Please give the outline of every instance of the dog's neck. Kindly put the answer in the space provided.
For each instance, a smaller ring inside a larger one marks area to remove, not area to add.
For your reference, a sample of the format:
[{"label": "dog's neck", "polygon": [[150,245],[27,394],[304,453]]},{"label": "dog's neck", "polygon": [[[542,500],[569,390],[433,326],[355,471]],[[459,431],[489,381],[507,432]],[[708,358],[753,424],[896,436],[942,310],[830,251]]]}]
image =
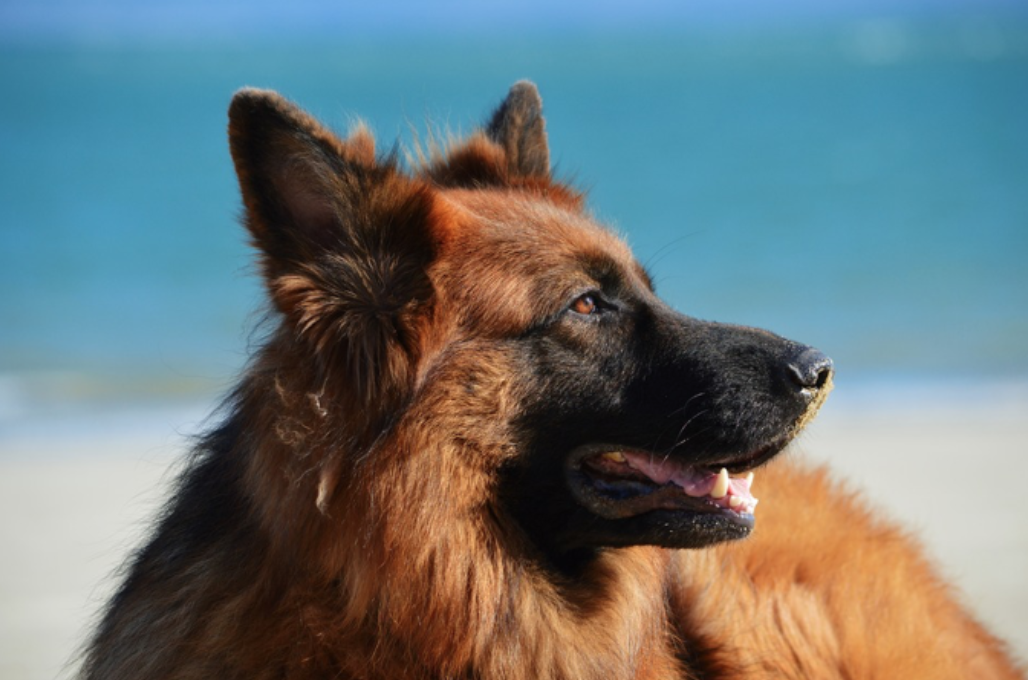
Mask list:
[{"label": "dog's neck", "polygon": [[[500,525],[502,514],[494,508],[466,504],[482,494],[467,492],[466,485],[494,485],[494,463],[507,433],[497,430],[494,442],[434,442],[435,433],[463,430],[429,422],[414,408],[403,426],[362,454],[340,450],[339,443],[351,440],[346,423],[335,422],[329,395],[320,396],[303,383],[285,384],[281,376],[298,376],[294,370],[251,374],[265,396],[262,402],[241,405],[252,427],[267,428],[267,435],[251,439],[264,447],[247,456],[250,468],[246,481],[279,479],[278,488],[249,489],[249,498],[276,502],[256,509],[269,539],[270,564],[289,564],[305,576],[289,575],[291,606],[303,613],[308,662],[335,666],[335,671],[390,678],[422,666],[427,677],[592,678],[674,677],[682,671],[673,649],[678,634],[669,629],[667,576],[669,553],[649,546],[599,551],[573,575],[556,578],[524,541],[521,553],[511,551],[510,534],[518,529]],[[294,425],[309,420],[312,408],[324,424],[316,434]],[[348,669],[355,645],[367,648],[362,669]],[[465,467],[463,475],[438,473],[450,465]],[[479,456],[484,463],[472,474],[468,461]],[[285,474],[257,474],[260,469],[277,468]],[[297,532],[309,537],[305,545],[295,545]],[[301,525],[319,530],[288,531]],[[336,650],[350,650],[348,657],[336,656]]]}]

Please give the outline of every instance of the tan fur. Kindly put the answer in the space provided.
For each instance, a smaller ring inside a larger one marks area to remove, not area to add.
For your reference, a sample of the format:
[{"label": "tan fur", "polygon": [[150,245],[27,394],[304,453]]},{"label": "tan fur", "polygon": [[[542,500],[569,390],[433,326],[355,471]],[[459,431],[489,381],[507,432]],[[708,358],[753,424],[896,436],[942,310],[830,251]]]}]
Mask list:
[{"label": "tan fur", "polygon": [[682,575],[674,600],[703,637],[719,641],[726,657],[738,663],[738,677],[881,679],[886,678],[1023,678],[1004,653],[1004,645],[986,633],[958,604],[953,590],[938,577],[914,540],[867,509],[859,499],[830,480],[826,472],[785,460],[773,463],[758,476],[761,501],[758,528],[749,540],[708,550],[676,553],[677,572]]},{"label": "tan fur", "polygon": [[[200,531],[217,531],[218,540],[187,539],[189,507],[174,506],[151,547],[141,553],[91,647],[83,675],[107,680],[230,678],[269,679],[422,678],[704,679],[755,678],[1023,678],[997,642],[967,615],[909,538],[875,516],[821,473],[782,460],[759,475],[758,529],[748,541],[701,550],[673,551],[643,546],[603,551],[576,579],[563,578],[545,566],[497,498],[497,470],[519,455],[511,428],[527,389],[504,342],[557,308],[548,291],[576,286],[572,256],[603,258],[647,286],[647,277],[620,240],[591,221],[577,192],[542,173],[545,143],[540,120],[528,140],[507,137],[504,120],[410,175],[377,160],[366,130],[343,142],[277,95],[244,92],[235,107],[255,106],[270,124],[234,119],[232,133],[250,229],[261,252],[269,294],[282,320],[237,390],[233,438],[213,441],[199,456],[182,483],[181,498],[220,499]],[[277,220],[347,225],[345,255],[314,256],[321,233],[313,230],[306,242],[282,244]],[[398,229],[388,247],[424,257],[412,266],[386,258],[376,235],[382,224]],[[504,115],[522,125],[539,101],[522,88]],[[254,191],[267,184],[286,197],[284,207]],[[338,175],[327,173],[322,158],[333,158]],[[267,135],[266,144],[245,146],[257,134]]]}]

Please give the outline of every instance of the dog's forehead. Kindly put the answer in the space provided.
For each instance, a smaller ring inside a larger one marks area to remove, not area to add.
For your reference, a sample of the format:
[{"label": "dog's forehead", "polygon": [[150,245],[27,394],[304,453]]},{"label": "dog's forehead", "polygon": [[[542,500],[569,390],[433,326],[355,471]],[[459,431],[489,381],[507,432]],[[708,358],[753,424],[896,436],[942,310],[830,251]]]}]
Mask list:
[{"label": "dog's forehead", "polygon": [[517,189],[477,189],[441,192],[436,209],[441,247],[431,273],[440,294],[452,298],[482,333],[516,334],[563,309],[573,297],[595,289],[621,291],[650,289],[650,280],[623,240],[582,213]]},{"label": "dog's forehead", "polygon": [[494,260],[506,267],[530,266],[533,270],[541,266],[578,269],[591,276],[614,275],[640,278],[649,286],[648,275],[637,262],[624,240],[586,215],[545,199],[512,191],[477,191],[448,192],[444,199],[453,209],[453,240],[462,251],[485,249],[503,253],[504,257]]}]

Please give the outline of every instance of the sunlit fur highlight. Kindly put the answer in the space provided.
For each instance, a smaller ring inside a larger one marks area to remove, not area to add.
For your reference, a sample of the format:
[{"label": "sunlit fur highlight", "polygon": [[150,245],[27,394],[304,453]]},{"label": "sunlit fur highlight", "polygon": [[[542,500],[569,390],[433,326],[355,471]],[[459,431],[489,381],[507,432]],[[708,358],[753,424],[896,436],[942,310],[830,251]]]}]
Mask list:
[{"label": "sunlit fur highlight", "polygon": [[[579,193],[539,171],[545,141],[535,88],[522,83],[487,128],[409,172],[376,156],[366,129],[343,141],[276,94],[246,90],[234,101],[230,134],[251,232],[278,322],[225,406],[225,421],[198,445],[149,543],[135,555],[85,657],[82,676],[94,680],[234,678],[260,679],[371,678],[633,679],[654,678],[1023,678],[998,643],[965,613],[907,536],[873,516],[855,496],[837,489],[825,474],[781,461],[761,475],[761,527],[744,543],[686,552],[641,546],[603,551],[573,579],[551,570],[498,500],[496,471],[520,455],[511,428],[529,386],[505,343],[563,305],[551,292],[575,289],[574,268],[563,264],[583,253],[646,281],[624,244],[588,218]],[[535,121],[526,142],[509,121]]]}]

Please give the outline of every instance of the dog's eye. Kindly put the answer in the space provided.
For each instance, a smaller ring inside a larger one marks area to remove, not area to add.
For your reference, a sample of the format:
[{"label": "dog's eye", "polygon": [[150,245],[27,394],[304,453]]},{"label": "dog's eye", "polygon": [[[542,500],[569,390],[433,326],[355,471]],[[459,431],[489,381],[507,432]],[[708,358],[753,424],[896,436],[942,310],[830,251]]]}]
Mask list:
[{"label": "dog's eye", "polygon": [[596,314],[600,312],[600,305],[595,294],[590,293],[581,296],[574,300],[570,307],[571,310],[579,314],[584,315]]}]

